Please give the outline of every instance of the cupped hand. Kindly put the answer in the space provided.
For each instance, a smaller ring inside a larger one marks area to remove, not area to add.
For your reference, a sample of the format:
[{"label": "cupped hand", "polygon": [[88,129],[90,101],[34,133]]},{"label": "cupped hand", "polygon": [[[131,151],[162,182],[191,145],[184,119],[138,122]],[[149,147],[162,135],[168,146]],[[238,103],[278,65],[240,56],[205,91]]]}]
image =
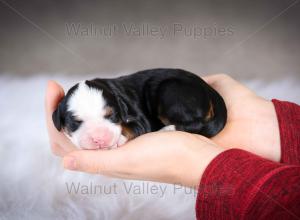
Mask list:
[{"label": "cupped hand", "polygon": [[70,141],[63,133],[58,131],[55,127],[52,120],[52,114],[55,110],[56,109],[58,104],[64,96],[64,91],[62,87],[60,85],[53,81],[49,81],[47,86],[45,102],[46,116],[46,120],[49,138],[52,151],[55,155],[59,156],[63,156],[72,151],[76,150],[76,148]]},{"label": "cupped hand", "polygon": [[210,140],[202,136],[178,131],[161,131],[146,134],[138,137],[128,142],[121,147],[109,150],[80,150],[72,152],[64,157],[64,164],[65,168],[73,170],[105,175],[120,178],[146,180],[177,184],[195,188],[199,184],[201,176],[209,163],[219,154],[225,150],[219,147]]},{"label": "cupped hand", "polygon": [[204,77],[204,80],[220,93],[224,99],[228,112],[228,120],[223,130],[211,139],[217,144],[227,149],[230,148],[240,148],[274,161],[279,161],[281,156],[280,149],[280,137],[277,118],[273,103],[258,96],[252,91],[240,83],[236,81],[227,75],[223,74],[218,74]]},{"label": "cupped hand", "polygon": [[64,156],[64,166],[68,169],[92,173],[96,173],[114,177],[148,180],[179,184],[191,187],[197,187],[203,172],[212,159],[224,150],[205,137],[178,131],[172,132],[154,132],[143,135],[127,143],[123,146],[119,148],[110,150],[78,150],[63,133],[58,131],[53,124],[52,118],[52,114],[60,101],[64,96],[64,91],[60,85],[52,81],[49,81],[46,93],[46,117],[48,132],[53,153],[59,156]]},{"label": "cupped hand", "polygon": [[64,95],[63,89],[56,82],[49,82],[46,95],[46,115],[48,131],[52,150],[56,155],[64,156],[64,168],[93,173],[97,173],[115,177],[148,180],[171,183],[178,183],[187,186],[195,187],[198,184],[202,174],[207,166],[213,158],[223,151],[230,148],[241,148],[275,161],[279,161],[280,157],[280,140],[277,119],[274,107],[272,103],[260,97],[244,86],[226,75],[220,74],[203,78],[223,96],[228,110],[228,120],[226,125],[221,132],[210,140],[202,136],[180,132],[156,132],[143,135],[125,144],[123,147],[111,150],[94,151],[88,150],[78,150],[63,133],[57,131],[54,126],[52,120],[52,113]]}]

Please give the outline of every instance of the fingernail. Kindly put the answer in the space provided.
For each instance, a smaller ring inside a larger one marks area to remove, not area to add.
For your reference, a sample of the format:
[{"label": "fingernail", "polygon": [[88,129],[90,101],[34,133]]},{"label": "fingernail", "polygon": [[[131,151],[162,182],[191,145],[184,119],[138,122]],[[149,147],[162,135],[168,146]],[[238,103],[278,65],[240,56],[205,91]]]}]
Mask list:
[{"label": "fingernail", "polygon": [[74,157],[70,156],[66,156],[63,161],[64,167],[64,168],[72,170],[76,170],[77,167],[76,160]]}]

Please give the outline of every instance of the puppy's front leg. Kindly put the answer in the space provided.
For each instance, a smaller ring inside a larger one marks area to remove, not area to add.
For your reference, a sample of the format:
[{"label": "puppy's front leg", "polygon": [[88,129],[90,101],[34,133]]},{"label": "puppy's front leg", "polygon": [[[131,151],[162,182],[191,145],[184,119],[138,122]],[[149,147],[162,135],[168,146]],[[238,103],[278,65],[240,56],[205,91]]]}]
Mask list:
[{"label": "puppy's front leg", "polygon": [[159,131],[176,131],[176,129],[175,125],[169,125],[167,126],[166,126],[160,129]]}]

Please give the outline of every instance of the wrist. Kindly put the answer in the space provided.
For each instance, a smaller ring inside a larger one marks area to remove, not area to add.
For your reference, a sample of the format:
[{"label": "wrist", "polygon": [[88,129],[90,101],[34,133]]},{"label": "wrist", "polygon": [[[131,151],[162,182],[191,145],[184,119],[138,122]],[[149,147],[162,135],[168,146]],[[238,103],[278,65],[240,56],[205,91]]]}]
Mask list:
[{"label": "wrist", "polygon": [[[248,102],[247,114],[242,117],[239,122],[237,119],[238,127],[239,129],[235,131],[231,137],[233,140],[230,146],[224,146],[227,148],[240,148],[270,160],[278,162],[281,156],[280,141],[280,136],[278,122],[276,112],[273,103],[270,101],[257,96],[256,96],[246,102]],[[222,142],[217,142],[222,146]]]},{"label": "wrist", "polygon": [[261,156],[262,156],[273,161],[279,162],[281,157],[280,139],[280,135],[278,121],[276,111],[274,105],[271,101],[267,100],[263,100],[264,104],[265,105],[261,105],[265,108],[261,110],[262,112],[263,119],[264,129],[261,129],[261,133],[258,140],[262,140],[263,145],[261,147]]},{"label": "wrist", "polygon": [[196,189],[197,189],[200,183],[200,181],[205,170],[211,162],[214,159],[219,155],[227,149],[225,149],[220,147],[212,143],[213,144],[208,144],[208,146],[203,146],[199,145],[194,148],[193,148],[187,153],[184,166],[185,166],[185,170],[183,170],[180,174],[179,180],[182,185]]}]

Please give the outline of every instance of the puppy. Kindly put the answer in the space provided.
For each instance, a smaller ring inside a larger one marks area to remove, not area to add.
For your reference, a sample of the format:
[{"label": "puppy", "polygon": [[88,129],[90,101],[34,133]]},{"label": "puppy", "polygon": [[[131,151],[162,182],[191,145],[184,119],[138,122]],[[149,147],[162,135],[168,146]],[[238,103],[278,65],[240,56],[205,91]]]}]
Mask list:
[{"label": "puppy", "polygon": [[108,149],[117,147],[136,137],[149,132],[161,130],[178,130],[203,135],[207,137],[212,137],[222,130],[226,122],[227,116],[227,110],[223,99],[217,92],[198,76],[187,71],[179,69],[151,69],[142,71],[126,76],[110,79],[96,79],[83,81],[73,86],[59,104],[52,116],[55,127],[60,131],[62,130],[77,147],[85,149]]}]

